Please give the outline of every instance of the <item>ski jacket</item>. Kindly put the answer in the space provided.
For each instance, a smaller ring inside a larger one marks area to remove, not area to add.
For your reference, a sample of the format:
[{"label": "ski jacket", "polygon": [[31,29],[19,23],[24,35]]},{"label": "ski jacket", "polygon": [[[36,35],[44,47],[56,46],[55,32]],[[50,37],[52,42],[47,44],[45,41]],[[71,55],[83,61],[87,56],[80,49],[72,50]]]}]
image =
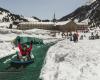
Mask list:
[{"label": "ski jacket", "polygon": [[19,55],[21,56],[25,55],[29,55],[32,49],[32,43],[31,43],[29,48],[25,48],[27,49],[24,51],[20,43],[18,43],[18,47],[20,51]]}]

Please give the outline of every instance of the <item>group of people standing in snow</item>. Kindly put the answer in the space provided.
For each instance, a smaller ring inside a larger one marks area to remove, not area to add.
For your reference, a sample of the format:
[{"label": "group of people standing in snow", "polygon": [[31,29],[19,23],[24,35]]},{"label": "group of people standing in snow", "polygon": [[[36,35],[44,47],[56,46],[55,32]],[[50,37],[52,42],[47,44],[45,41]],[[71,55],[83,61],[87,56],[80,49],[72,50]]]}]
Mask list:
[{"label": "group of people standing in snow", "polygon": [[75,33],[70,32],[69,34],[67,33],[66,35],[63,31],[62,33],[62,38],[67,38],[71,41],[78,42],[79,34],[78,32],[73,32]]},{"label": "group of people standing in snow", "polygon": [[89,39],[93,39],[91,40],[96,39],[100,39],[100,37],[98,33],[94,34],[92,31],[91,36],[89,36]]}]

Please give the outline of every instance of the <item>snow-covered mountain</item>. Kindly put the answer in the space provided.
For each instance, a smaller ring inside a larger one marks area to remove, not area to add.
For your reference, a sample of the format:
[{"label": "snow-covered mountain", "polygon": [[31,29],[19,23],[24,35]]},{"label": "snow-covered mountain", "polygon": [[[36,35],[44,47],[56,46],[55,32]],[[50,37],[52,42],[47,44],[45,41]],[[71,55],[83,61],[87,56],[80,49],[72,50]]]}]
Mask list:
[{"label": "snow-covered mountain", "polygon": [[30,22],[36,22],[40,20],[38,19],[33,18],[35,17],[23,17],[26,19]]},{"label": "snow-covered mountain", "polygon": [[24,17],[24,16],[11,13],[9,10],[4,9],[0,7],[0,28],[16,28],[18,23],[23,22],[36,22],[41,21],[36,17]]},{"label": "snow-covered mountain", "polygon": [[95,2],[97,0],[90,0],[91,3]]},{"label": "snow-covered mountain", "polygon": [[27,19],[23,18],[23,16],[18,15],[14,14],[7,10],[2,8],[0,8],[0,22],[9,22],[13,21],[11,22],[16,21],[26,21],[24,22],[29,21]]},{"label": "snow-covered mountain", "polygon": [[97,0],[89,0],[85,3],[87,4],[91,4]]},{"label": "snow-covered mountain", "polygon": [[11,13],[10,11],[2,8],[0,8],[0,22],[22,22],[35,21],[39,21],[37,19],[33,17],[32,18],[21,16],[23,15],[19,15]]},{"label": "snow-covered mountain", "polygon": [[76,20],[74,19],[76,19],[80,22],[84,20],[89,19],[88,25],[89,24],[91,26],[99,26],[100,24],[100,0],[91,0],[89,5],[86,4],[86,5],[80,7],[73,12],[61,18],[60,21],[64,21],[70,19]]}]

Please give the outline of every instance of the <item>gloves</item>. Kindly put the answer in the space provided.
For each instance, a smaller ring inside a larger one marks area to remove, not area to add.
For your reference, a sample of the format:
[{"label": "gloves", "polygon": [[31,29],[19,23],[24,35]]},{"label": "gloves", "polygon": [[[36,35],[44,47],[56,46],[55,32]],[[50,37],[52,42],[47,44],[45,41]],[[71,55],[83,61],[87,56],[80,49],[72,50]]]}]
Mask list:
[{"label": "gloves", "polygon": [[20,37],[18,40],[18,43],[20,43]]},{"label": "gloves", "polygon": [[33,44],[33,41],[31,41],[31,44]]}]

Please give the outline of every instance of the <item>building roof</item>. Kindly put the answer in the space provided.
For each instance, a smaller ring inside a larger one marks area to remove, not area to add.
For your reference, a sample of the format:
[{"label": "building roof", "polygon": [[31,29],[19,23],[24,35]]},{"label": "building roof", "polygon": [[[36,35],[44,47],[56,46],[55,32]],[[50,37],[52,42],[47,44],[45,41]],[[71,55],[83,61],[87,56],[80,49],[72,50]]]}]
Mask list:
[{"label": "building roof", "polygon": [[39,24],[48,25],[46,24],[51,25],[64,25],[70,22],[72,20],[69,20],[67,21],[55,22],[56,23],[52,22],[22,22],[18,24]]},{"label": "building roof", "polygon": [[64,25],[70,22],[72,20],[66,20],[68,21],[63,21],[55,23],[55,25]]}]

